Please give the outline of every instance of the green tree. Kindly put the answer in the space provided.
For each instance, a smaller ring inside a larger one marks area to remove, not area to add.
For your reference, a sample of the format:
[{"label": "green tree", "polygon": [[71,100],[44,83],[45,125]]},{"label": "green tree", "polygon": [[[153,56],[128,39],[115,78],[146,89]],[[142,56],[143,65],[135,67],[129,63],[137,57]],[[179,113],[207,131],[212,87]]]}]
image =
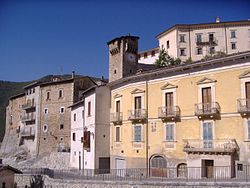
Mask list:
[{"label": "green tree", "polygon": [[169,55],[168,54],[165,49],[161,49],[159,55],[159,56],[155,63],[157,67],[159,67],[172,66],[181,64],[181,60],[178,58],[174,58]]}]

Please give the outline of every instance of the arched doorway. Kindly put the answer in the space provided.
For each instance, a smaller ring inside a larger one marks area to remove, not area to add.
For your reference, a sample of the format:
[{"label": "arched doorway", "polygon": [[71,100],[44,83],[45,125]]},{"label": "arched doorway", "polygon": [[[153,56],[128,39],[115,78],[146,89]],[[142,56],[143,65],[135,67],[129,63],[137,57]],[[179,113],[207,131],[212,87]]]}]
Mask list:
[{"label": "arched doorway", "polygon": [[151,176],[158,177],[167,177],[167,162],[165,158],[161,156],[157,155],[155,156],[153,156],[150,161],[150,172]]},{"label": "arched doorway", "polygon": [[185,163],[180,163],[177,167],[177,177],[184,177],[182,178],[187,177],[187,164]]}]

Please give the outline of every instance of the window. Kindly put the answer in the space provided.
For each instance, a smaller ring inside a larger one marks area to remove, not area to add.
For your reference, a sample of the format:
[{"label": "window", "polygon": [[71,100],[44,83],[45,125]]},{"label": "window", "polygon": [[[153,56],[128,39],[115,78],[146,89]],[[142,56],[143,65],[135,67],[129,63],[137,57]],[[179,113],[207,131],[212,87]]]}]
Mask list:
[{"label": "window", "polygon": [[210,53],[210,54],[214,54],[215,52],[215,47],[210,47],[210,51],[209,49]]},{"label": "window", "polygon": [[196,41],[197,43],[201,43],[202,41],[202,34],[196,34]]},{"label": "window", "polygon": [[65,110],[64,106],[63,108],[62,106],[60,109],[60,114],[64,114]]},{"label": "window", "polygon": [[141,96],[138,96],[134,98],[134,103],[135,101],[134,106],[135,108],[133,109],[141,109],[142,107],[141,100]]},{"label": "window", "polygon": [[212,122],[203,122],[203,147],[206,148],[213,148],[213,126]]},{"label": "window", "polygon": [[202,55],[202,48],[197,48],[197,55]]},{"label": "window", "polygon": [[147,53],[144,53],[144,58],[147,58]]},{"label": "window", "polygon": [[250,120],[247,120],[247,139],[250,140]]},{"label": "window", "polygon": [[44,114],[48,114],[48,108],[45,108],[44,110]]},{"label": "window", "polygon": [[33,93],[35,93],[35,88],[33,88]]},{"label": "window", "polygon": [[88,105],[88,116],[91,116],[91,102],[89,100]]},{"label": "window", "polygon": [[186,56],[185,49],[186,48],[181,48],[180,51],[180,56]]},{"label": "window", "polygon": [[118,112],[119,114],[120,110],[120,100],[119,100],[117,101],[116,102],[116,112]]},{"label": "window", "polygon": [[63,90],[59,90],[59,98],[62,98],[63,96]]},{"label": "window", "polygon": [[214,35],[215,34],[211,33],[209,35],[209,42],[214,42]]},{"label": "window", "polygon": [[76,120],[76,113],[74,113],[74,118],[73,118],[75,122]]},{"label": "window", "polygon": [[233,30],[231,32],[231,38],[236,38],[236,32],[237,31]]},{"label": "window", "polygon": [[166,44],[168,50],[170,48],[170,44],[169,39]]},{"label": "window", "polygon": [[60,124],[60,130],[64,129],[64,125],[62,124]]},{"label": "window", "polygon": [[185,41],[185,35],[180,35],[180,42],[184,43]]},{"label": "window", "polygon": [[139,142],[142,141],[142,126],[140,125],[134,125],[134,140],[135,142]]},{"label": "window", "polygon": [[231,43],[231,49],[234,50],[236,49],[236,43]]},{"label": "window", "polygon": [[47,132],[48,128],[48,125],[44,125],[43,128],[43,132]]},{"label": "window", "polygon": [[155,51],[152,51],[151,54],[152,57],[155,56]]},{"label": "window", "polygon": [[13,123],[13,117],[14,116],[10,115],[10,122],[9,122],[11,126]]},{"label": "window", "polygon": [[116,70],[114,70],[114,74],[116,74]]},{"label": "window", "polygon": [[84,119],[84,110],[82,110],[82,119]]},{"label": "window", "polygon": [[117,126],[116,129],[116,140],[114,141],[119,142],[120,142],[120,127]]},{"label": "window", "polygon": [[238,162],[237,167],[238,172],[239,171],[243,171],[243,164],[239,164]]},{"label": "window", "polygon": [[76,141],[76,134],[74,132],[72,135],[72,140],[75,141]]},{"label": "window", "polygon": [[50,100],[50,92],[48,91],[46,96],[46,100]]},{"label": "window", "polygon": [[166,124],[166,141],[174,141],[174,124]]}]

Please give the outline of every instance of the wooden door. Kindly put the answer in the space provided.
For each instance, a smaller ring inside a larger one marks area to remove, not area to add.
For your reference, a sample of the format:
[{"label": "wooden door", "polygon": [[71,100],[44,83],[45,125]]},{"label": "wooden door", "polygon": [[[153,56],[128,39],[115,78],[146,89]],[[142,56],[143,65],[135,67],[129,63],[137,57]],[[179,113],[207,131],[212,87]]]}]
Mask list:
[{"label": "wooden door", "polygon": [[246,82],[245,84],[245,88],[246,100],[246,106],[248,110],[250,107],[250,82]]},{"label": "wooden door", "polygon": [[204,113],[210,113],[211,111],[211,104],[212,100],[211,95],[211,87],[206,87],[208,88],[202,88],[202,108]]},{"label": "wooden door", "polygon": [[205,160],[206,173],[206,177],[209,178],[213,178],[213,171],[214,161],[212,160]]},{"label": "wooden door", "polygon": [[166,113],[169,114],[173,114],[173,92],[167,92],[169,93],[165,93],[165,99]]},{"label": "wooden door", "polygon": [[141,96],[137,96],[139,97],[135,97],[135,109],[141,109]]}]

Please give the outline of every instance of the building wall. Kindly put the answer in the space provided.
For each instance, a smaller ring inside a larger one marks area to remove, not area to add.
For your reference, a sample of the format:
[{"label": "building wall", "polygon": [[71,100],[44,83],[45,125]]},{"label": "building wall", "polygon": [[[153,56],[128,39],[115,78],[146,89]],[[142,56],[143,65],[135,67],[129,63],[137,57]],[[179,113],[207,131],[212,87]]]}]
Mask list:
[{"label": "building wall", "polygon": [[[83,119],[84,108],[83,103],[82,105],[75,107],[72,108],[71,113],[71,140],[70,167],[77,168],[79,169],[79,166],[82,170],[83,166],[83,144],[81,141],[82,136],[83,138],[84,124],[84,117]],[[75,140],[73,140],[73,135],[75,132]],[[74,114],[76,114],[76,120],[74,120]],[[80,163],[79,161],[80,159]]]},{"label": "building wall", "polygon": [[[213,45],[204,45],[200,46],[202,49],[202,54],[197,54],[197,48],[199,47],[196,42],[197,42],[196,35],[201,33],[202,37],[202,42],[208,42],[209,38],[209,33],[213,33],[214,35],[216,45],[214,45],[215,49],[215,52],[223,52],[229,54],[246,51],[250,50],[250,46],[249,44],[250,38],[249,34],[250,26],[231,26],[229,27],[222,27],[212,28],[202,29],[204,28],[198,29],[192,29],[189,31],[188,29],[184,30],[176,29],[162,36],[158,39],[160,48],[164,47],[167,51],[169,55],[180,58],[183,61],[187,60],[191,56],[192,60],[195,61],[199,60],[203,58],[207,55],[211,55],[210,52],[210,48]],[[231,39],[231,31],[236,31],[236,37]],[[185,42],[180,42],[180,35],[185,35]],[[180,51],[181,48],[185,49],[185,56],[181,56]],[[170,42],[170,47],[168,50],[165,43],[169,40]],[[236,49],[232,49],[232,43],[236,43]]]},{"label": "building wall", "polygon": [[[84,168],[87,169],[95,169],[96,165],[95,163],[96,161],[95,159],[96,155],[95,153],[96,149],[96,145],[95,145],[97,137],[96,136],[96,126],[95,122],[96,114],[96,105],[97,107],[96,100],[96,93],[92,93],[87,96],[86,96],[84,100],[85,102],[85,123],[85,128],[87,128],[87,131],[90,131],[90,150],[84,150]],[[90,101],[90,114],[88,111],[88,105]]]},{"label": "building wall", "polygon": [[24,104],[25,98],[26,97],[23,96],[9,100],[9,103],[7,107],[6,108],[6,122],[5,135],[3,141],[1,145],[1,153],[9,153],[13,152],[19,147],[20,135],[20,131],[19,131],[23,125],[21,120],[22,116],[22,104]]},{"label": "building wall", "polygon": [[[219,103],[221,110],[221,119],[217,120],[210,119],[205,121],[211,121],[213,124],[213,139],[235,139],[240,148],[239,156],[239,160],[248,162],[249,156],[249,148],[245,132],[246,132],[247,121],[237,111],[237,99],[242,98],[241,79],[238,77],[245,72],[250,70],[250,63],[238,64],[221,68],[208,69],[205,71],[195,72],[157,79],[151,78],[148,82],[148,88],[145,81],[126,84],[111,91],[111,113],[115,111],[115,101],[119,99],[121,102],[121,111],[123,114],[123,122],[120,126],[121,130],[121,142],[115,142],[115,126],[111,122],[111,152],[112,164],[111,168],[116,168],[115,163],[115,158],[125,159],[126,163],[126,168],[139,167],[146,168],[146,130],[148,130],[148,140],[149,144],[148,151],[148,159],[156,155],[164,156],[167,161],[168,166],[173,167],[180,163],[187,161],[187,154],[183,151],[184,139],[202,139],[202,125],[203,121],[198,119],[195,115],[195,104],[201,102],[201,87],[212,86],[212,100]],[[174,104],[179,106],[181,111],[181,120],[174,123],[174,141],[166,141],[166,123],[163,123],[158,117],[158,107],[165,105],[164,94],[169,91],[174,91]],[[135,95],[142,95],[142,108],[146,108],[146,103],[148,93],[148,123],[138,123],[142,125],[143,137],[142,142],[133,142],[133,124],[128,119],[128,110],[133,109],[133,103]],[[205,78],[209,78],[212,83],[202,82]]]},{"label": "building wall", "polygon": [[[41,126],[39,130],[38,153],[41,154],[49,153],[53,151],[57,151],[59,147],[68,147],[69,149],[70,143],[70,134],[71,112],[69,108],[67,108],[73,104],[73,82],[69,83],[51,84],[49,85],[41,86],[41,114],[40,118]],[[61,89],[63,92],[63,97],[59,98],[59,92]],[[47,100],[47,92],[50,92],[50,96]],[[61,108],[64,108],[64,112],[62,114],[60,111]],[[61,124],[63,125],[63,128],[60,128]],[[47,113],[45,113],[45,109],[47,109]],[[47,126],[47,128],[44,127]]]}]

